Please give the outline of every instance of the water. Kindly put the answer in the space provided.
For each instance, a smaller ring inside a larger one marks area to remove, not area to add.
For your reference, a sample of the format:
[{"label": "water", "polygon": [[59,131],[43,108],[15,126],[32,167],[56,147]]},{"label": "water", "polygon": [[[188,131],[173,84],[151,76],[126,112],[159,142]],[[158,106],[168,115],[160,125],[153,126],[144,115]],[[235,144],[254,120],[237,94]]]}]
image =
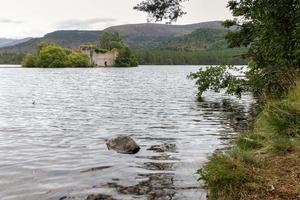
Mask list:
[{"label": "water", "polygon": [[[229,97],[211,92],[206,93],[204,101],[198,102],[196,98],[196,89],[193,81],[186,79],[187,74],[200,68],[195,66],[143,66],[136,68],[45,69],[0,68],[0,200],[28,199],[32,200],[85,199],[88,194],[97,193],[112,195],[115,199],[185,199],[194,200],[205,198],[205,193],[199,186],[195,172],[215,149],[223,147],[235,133],[229,116],[235,111],[246,113],[242,108],[250,103],[252,98],[246,97],[240,100],[233,99],[229,110],[224,108]],[[141,147],[141,151],[135,155],[124,155],[107,150],[104,140],[118,134],[127,134],[133,137]],[[164,149],[159,149],[157,145],[164,145]]]}]

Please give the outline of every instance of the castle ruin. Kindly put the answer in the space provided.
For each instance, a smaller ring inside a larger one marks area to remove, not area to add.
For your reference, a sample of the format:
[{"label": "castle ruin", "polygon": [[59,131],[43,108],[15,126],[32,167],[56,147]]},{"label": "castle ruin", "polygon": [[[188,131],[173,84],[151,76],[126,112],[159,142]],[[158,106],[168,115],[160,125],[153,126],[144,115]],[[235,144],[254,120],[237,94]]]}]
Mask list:
[{"label": "castle ruin", "polygon": [[95,46],[91,45],[83,45],[81,46],[80,47],[80,51],[85,54],[89,56],[91,63],[97,66],[102,67],[111,67],[115,65],[115,62],[118,56],[118,50],[116,49],[115,48],[110,51],[104,52],[106,53],[97,52]]}]

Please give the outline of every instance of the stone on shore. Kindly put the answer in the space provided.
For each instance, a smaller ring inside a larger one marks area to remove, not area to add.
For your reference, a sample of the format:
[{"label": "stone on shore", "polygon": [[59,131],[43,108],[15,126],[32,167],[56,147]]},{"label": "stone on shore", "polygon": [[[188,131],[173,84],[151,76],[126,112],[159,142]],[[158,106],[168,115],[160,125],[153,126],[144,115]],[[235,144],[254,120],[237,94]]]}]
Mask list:
[{"label": "stone on shore", "polygon": [[113,138],[106,140],[106,144],[109,150],[114,150],[119,153],[126,154],[135,154],[139,152],[140,148],[138,144],[130,137],[125,135],[120,135]]}]

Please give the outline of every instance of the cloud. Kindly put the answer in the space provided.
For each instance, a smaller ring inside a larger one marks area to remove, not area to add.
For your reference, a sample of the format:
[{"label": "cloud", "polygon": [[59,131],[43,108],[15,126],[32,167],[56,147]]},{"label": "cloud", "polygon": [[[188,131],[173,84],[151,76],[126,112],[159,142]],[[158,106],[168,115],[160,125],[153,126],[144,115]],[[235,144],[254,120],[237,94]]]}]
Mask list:
[{"label": "cloud", "polygon": [[23,21],[13,20],[4,18],[0,18],[0,23],[5,23],[18,24],[25,23]]},{"label": "cloud", "polygon": [[117,20],[113,18],[94,18],[90,19],[83,20],[77,19],[73,19],[62,21],[58,23],[57,23],[55,27],[59,29],[87,29],[91,28],[95,25],[100,24],[111,24]]}]

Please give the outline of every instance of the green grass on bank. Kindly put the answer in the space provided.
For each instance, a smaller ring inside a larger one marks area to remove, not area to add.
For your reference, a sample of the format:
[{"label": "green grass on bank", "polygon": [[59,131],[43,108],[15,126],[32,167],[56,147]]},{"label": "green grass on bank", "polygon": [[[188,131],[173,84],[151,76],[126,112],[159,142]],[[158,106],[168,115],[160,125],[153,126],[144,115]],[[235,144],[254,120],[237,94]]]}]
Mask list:
[{"label": "green grass on bank", "polygon": [[262,199],[266,200],[283,199],[299,199],[300,189],[300,81],[296,88],[289,92],[285,99],[278,101],[269,101],[264,108],[254,123],[253,128],[249,133],[241,134],[233,143],[230,149],[217,152],[209,158],[208,162],[203,168],[199,170],[200,180],[207,190],[209,200],[241,200]]}]

